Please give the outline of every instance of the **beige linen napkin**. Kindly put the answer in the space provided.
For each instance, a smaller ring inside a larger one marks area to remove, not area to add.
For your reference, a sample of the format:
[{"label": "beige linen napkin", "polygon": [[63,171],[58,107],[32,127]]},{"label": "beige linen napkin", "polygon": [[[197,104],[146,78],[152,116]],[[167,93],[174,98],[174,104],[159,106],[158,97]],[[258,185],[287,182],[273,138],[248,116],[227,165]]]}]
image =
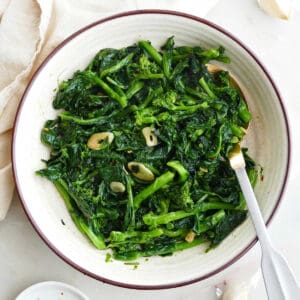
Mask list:
[{"label": "beige linen napkin", "polygon": [[13,194],[14,186],[12,176],[10,152],[11,136],[11,131],[18,105],[27,84],[34,71],[46,56],[66,37],[83,26],[102,18],[119,12],[145,8],[177,10],[203,17],[219,0],[109,0],[0,0],[0,127],[0,220],[5,217]]},{"label": "beige linen napkin", "polygon": [[0,92],[0,220],[4,218],[9,207],[13,193],[14,186],[12,176],[10,157],[11,131],[17,107],[36,58],[40,51],[44,42],[45,34],[50,19],[52,3],[52,1],[6,0],[1,2],[0,13],[1,22],[0,25]]}]

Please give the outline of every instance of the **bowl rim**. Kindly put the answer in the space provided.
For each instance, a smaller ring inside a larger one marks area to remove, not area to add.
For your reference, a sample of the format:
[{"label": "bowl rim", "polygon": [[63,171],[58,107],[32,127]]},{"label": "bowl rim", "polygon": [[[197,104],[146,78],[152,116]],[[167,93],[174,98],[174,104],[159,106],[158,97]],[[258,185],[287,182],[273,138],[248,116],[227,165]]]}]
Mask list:
[{"label": "bowl rim", "polygon": [[109,16],[101,19],[83,27],[62,41],[43,61],[34,73],[29,82],[24,92],[18,107],[13,126],[13,135],[11,148],[11,152],[13,176],[16,186],[16,190],[25,213],[31,224],[39,236],[54,253],[60,258],[78,271],[95,279],[106,283],[125,288],[140,290],[156,290],[180,287],[202,281],[214,276],[223,271],[243,257],[258,241],[257,236],[239,253],[226,263],[206,274],[199,277],[181,282],[158,285],[149,285],[125,283],[120,281],[112,280],[96,274],[79,265],[67,257],[61,252],[56,247],[43,233],[33,218],[27,205],[19,188],[20,184],[16,170],[15,151],[15,142],[20,113],[33,83],[39,74],[55,54],[61,50],[68,43],[82,33],[100,24],[108,22],[117,19],[130,16],[148,14],[157,14],[177,16],[196,21],[222,33],[242,48],[251,56],[267,78],[273,89],[279,101],[286,129],[287,141],[287,164],[281,189],[277,200],[268,220],[266,221],[266,225],[269,225],[278,209],[285,191],[290,170],[291,156],[291,141],[290,128],[288,118],[281,94],[269,72],[254,52],[239,39],[219,25],[200,17],[178,11],[155,9],[137,10],[127,11]]},{"label": "bowl rim", "polygon": [[34,293],[39,292],[41,296],[45,296],[43,294],[45,290],[50,289],[56,291],[58,290],[63,293],[70,292],[77,296],[82,300],[90,300],[81,290],[74,286],[66,283],[65,282],[53,281],[43,281],[34,284],[26,288],[16,296],[15,300],[22,300],[30,298],[28,296],[32,297]]}]

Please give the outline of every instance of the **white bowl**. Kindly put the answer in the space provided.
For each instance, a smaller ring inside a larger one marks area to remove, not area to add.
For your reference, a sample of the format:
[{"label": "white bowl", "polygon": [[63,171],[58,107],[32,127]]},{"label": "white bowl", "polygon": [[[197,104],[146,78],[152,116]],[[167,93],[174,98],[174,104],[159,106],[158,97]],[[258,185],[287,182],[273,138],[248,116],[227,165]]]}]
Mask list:
[{"label": "white bowl", "polygon": [[27,288],[19,294],[15,300],[34,300],[32,299],[50,300],[58,299],[65,300],[89,300],[89,298],[85,295],[78,289],[72,286],[62,282],[50,281],[44,281],[46,282],[41,282],[33,285]]},{"label": "white bowl", "polygon": [[229,236],[215,249],[205,254],[201,246],[180,252],[168,257],[152,257],[147,261],[141,258],[137,269],[120,261],[105,262],[106,252],[97,250],[75,227],[63,202],[52,184],[45,179],[35,175],[35,171],[45,166],[40,158],[49,159],[49,149],[40,143],[40,131],[47,119],[55,118],[57,112],[51,107],[58,81],[69,78],[76,70],[85,68],[90,60],[100,49],[108,47],[118,48],[130,45],[141,39],[150,40],[157,48],[170,36],[174,35],[177,45],[200,45],[210,47],[224,46],[232,61],[230,65],[221,65],[222,68],[227,68],[239,82],[245,95],[253,117],[245,142],[252,157],[264,167],[264,179],[259,181],[255,189],[265,221],[269,222],[278,206],[286,183],[289,166],[290,146],[288,124],[281,97],[273,81],[263,65],[247,47],[229,33],[218,26],[200,18],[176,12],[160,11],[136,11],[111,17],[92,24],[82,29],[67,39],[56,49],[52,52],[35,74],[24,95],[16,118],[13,142],[13,167],[15,179],[20,198],[27,214],[35,229],[51,249],[63,259],[77,269],[97,279],[120,286],[146,289],[174,287],[202,280],[214,275],[226,268],[246,253],[256,243],[256,236],[249,218]]}]

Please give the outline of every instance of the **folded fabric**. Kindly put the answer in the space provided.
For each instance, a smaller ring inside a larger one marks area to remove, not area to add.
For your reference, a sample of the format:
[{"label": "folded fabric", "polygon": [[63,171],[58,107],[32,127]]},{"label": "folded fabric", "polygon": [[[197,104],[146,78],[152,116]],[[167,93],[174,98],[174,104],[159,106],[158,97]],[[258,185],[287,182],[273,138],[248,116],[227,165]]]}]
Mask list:
[{"label": "folded fabric", "polygon": [[0,107],[0,220],[5,217],[10,204],[14,188],[12,176],[10,152],[11,132],[17,109],[19,103],[27,83],[35,70],[46,56],[66,37],[82,27],[102,18],[119,12],[140,9],[162,9],[175,10],[193,14],[202,17],[216,4],[218,0],[118,0],[64,0],[0,0],[0,7]]},{"label": "folded fabric", "polygon": [[0,21],[1,19],[1,18],[3,14],[3,13],[6,9],[10,1],[11,0],[4,0],[0,1]]},{"label": "folded fabric", "polygon": [[10,153],[11,132],[9,131],[12,127],[17,107],[27,82],[27,78],[31,71],[36,58],[41,50],[44,42],[46,30],[49,23],[51,13],[52,1],[11,0],[10,2],[6,1],[6,8],[1,17],[0,30],[0,44],[5,46],[0,47],[0,74],[2,74],[0,81],[0,154],[1,159],[0,170],[0,220],[4,218],[11,202],[14,186],[12,178],[12,174],[10,158],[6,153]]}]

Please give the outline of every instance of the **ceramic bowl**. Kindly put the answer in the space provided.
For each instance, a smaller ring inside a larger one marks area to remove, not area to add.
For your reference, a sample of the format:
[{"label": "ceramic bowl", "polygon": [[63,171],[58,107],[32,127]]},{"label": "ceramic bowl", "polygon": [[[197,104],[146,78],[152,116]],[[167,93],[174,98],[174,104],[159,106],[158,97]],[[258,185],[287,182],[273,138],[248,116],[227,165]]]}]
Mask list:
[{"label": "ceramic bowl", "polygon": [[168,257],[152,257],[148,260],[140,259],[137,269],[120,261],[105,262],[106,252],[97,250],[77,229],[73,223],[62,200],[52,184],[45,179],[35,175],[35,171],[45,166],[40,158],[49,159],[49,149],[40,143],[40,132],[47,119],[55,118],[57,112],[52,107],[52,102],[58,82],[71,77],[76,70],[85,68],[89,62],[100,49],[108,47],[118,48],[130,45],[141,39],[149,40],[158,48],[169,37],[174,34],[176,45],[201,45],[205,47],[217,47],[222,44],[232,61],[229,65],[218,64],[228,70],[239,82],[253,116],[245,142],[250,154],[264,169],[263,180],[259,180],[255,190],[264,219],[268,223],[274,215],[280,201],[286,183],[289,165],[290,149],[289,132],[287,120],[281,97],[273,81],[263,65],[252,52],[239,40],[218,26],[200,18],[176,12],[162,11],[135,11],[114,16],[89,25],[69,37],[51,53],[34,75],[23,97],[16,119],[13,140],[13,169],[18,192],[26,213],[34,227],[41,237],[54,252],[75,268],[99,280],[125,287],[149,289],[175,287],[206,279],[225,269],[245,254],[256,243],[256,237],[250,218],[246,221],[231,234],[215,249],[206,254],[202,246],[180,252]]},{"label": "ceramic bowl", "polygon": [[62,282],[50,281],[44,281],[46,282],[41,282],[33,285],[29,287],[22,292],[17,296],[15,300],[30,300],[34,299],[51,300],[55,299],[68,300],[91,300],[87,296],[83,294],[80,290],[72,286]]}]

